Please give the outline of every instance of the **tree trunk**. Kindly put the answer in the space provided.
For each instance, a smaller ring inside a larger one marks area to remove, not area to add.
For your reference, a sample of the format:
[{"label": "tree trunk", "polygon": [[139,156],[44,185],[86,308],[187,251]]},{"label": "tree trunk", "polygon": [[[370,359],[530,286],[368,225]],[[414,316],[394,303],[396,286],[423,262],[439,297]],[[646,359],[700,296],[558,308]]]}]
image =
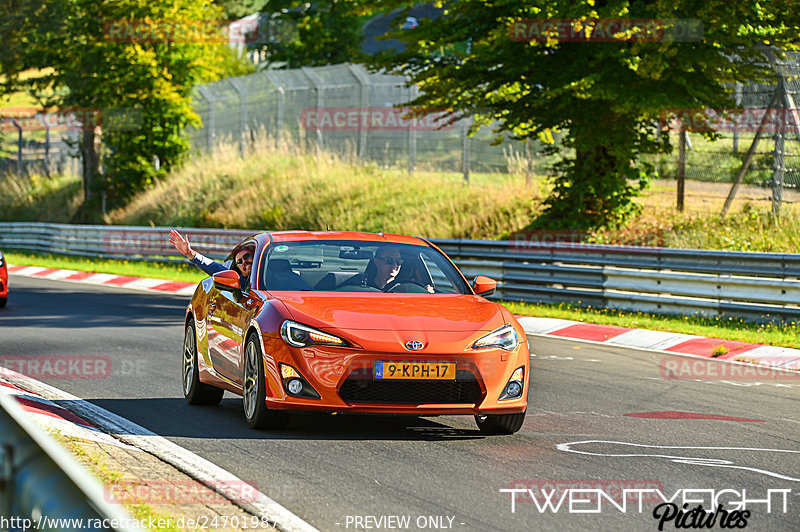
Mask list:
[{"label": "tree trunk", "polygon": [[98,185],[100,180],[101,172],[101,160],[100,156],[101,138],[99,128],[86,128],[83,133],[80,150],[81,154],[82,164],[84,199],[81,209],[83,219],[87,219],[92,218],[92,211],[97,202]]}]

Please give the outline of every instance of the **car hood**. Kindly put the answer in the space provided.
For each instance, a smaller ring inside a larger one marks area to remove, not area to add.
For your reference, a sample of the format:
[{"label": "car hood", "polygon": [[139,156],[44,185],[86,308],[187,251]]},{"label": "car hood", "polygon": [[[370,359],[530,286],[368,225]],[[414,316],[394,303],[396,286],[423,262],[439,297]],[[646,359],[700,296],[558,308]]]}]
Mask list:
[{"label": "car hood", "polygon": [[383,294],[373,294],[365,295],[349,293],[345,294],[295,293],[277,296],[285,305],[294,320],[318,328],[334,328],[344,330],[442,331],[459,332],[492,331],[502,326],[505,322],[501,306],[476,295]]}]

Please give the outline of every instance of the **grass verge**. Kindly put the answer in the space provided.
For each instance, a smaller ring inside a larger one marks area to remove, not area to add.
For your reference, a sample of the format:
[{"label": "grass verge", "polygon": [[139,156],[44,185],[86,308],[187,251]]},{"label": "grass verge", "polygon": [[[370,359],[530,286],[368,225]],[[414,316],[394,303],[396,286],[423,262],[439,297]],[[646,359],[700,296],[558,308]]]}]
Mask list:
[{"label": "grass verge", "polygon": [[800,348],[800,325],[797,321],[765,323],[755,323],[736,318],[689,316],[671,316],[606,309],[586,308],[568,304],[549,305],[504,301],[504,305],[515,314],[564,319],[583,322],[695,335],[718,339],[788,347]]},{"label": "grass verge", "polygon": [[[558,318],[584,322],[689,334],[727,340],[800,348],[800,323],[794,322],[755,323],[735,318],[707,318],[696,316],[670,316],[605,309],[588,308],[566,304],[552,305],[505,301],[500,301],[514,313],[522,315]],[[16,252],[6,253],[7,260],[12,264],[37,266],[156,278],[174,281],[198,282],[206,276],[189,263],[176,263],[164,264],[139,261],[121,261],[68,257]]]}]

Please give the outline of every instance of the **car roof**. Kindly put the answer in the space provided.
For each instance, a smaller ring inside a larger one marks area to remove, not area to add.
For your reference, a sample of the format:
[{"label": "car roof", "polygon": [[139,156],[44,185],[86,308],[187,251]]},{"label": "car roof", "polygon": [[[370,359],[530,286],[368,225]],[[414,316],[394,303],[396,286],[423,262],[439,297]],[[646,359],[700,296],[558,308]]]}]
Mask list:
[{"label": "car roof", "polygon": [[422,238],[409,236],[393,234],[338,231],[282,231],[278,232],[263,233],[271,236],[273,242],[308,241],[330,241],[353,240],[373,243],[390,243],[420,245],[429,246]]}]

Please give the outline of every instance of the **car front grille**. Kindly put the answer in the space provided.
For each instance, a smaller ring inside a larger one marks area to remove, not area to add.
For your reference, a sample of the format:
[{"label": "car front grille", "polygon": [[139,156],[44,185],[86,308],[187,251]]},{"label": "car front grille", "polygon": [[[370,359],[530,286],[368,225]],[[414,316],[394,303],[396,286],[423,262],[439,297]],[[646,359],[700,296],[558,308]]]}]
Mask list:
[{"label": "car front grille", "polygon": [[339,390],[340,397],[347,403],[429,404],[479,404],[483,398],[483,392],[475,376],[471,371],[463,370],[457,370],[455,381],[417,380],[373,380],[370,370],[356,370],[349,375]]}]

